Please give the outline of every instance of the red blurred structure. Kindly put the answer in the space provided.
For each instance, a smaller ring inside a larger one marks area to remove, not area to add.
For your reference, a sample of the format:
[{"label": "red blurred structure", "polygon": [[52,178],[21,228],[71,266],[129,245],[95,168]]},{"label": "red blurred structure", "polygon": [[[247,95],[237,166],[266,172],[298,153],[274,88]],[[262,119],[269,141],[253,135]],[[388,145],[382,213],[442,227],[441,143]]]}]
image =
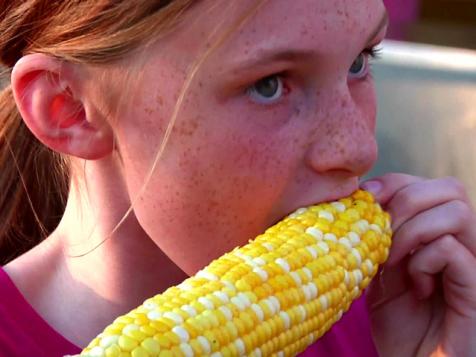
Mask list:
[{"label": "red blurred structure", "polygon": [[393,39],[404,40],[406,36],[406,30],[408,25],[416,21],[419,15],[420,7],[420,0],[383,0],[388,10],[390,18],[390,24],[387,37]]}]

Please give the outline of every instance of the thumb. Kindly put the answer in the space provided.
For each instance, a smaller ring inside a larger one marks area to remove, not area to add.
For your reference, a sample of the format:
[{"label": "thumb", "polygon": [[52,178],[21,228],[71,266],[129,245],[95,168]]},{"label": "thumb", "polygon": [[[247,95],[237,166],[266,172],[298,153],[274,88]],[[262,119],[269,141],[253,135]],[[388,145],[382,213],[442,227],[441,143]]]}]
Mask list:
[{"label": "thumb", "polygon": [[396,193],[405,187],[409,185],[423,180],[422,178],[410,175],[398,173],[389,173],[382,176],[375,177],[361,183],[359,187],[372,193],[377,201],[384,207],[393,197]]}]

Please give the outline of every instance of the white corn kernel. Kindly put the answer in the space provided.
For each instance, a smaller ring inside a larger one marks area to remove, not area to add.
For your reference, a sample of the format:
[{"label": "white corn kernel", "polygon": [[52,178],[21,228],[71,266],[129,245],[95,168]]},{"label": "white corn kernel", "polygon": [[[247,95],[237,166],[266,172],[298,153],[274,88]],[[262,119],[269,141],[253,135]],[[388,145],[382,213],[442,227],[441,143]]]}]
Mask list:
[{"label": "white corn kernel", "polygon": [[241,311],[245,310],[246,308],[246,307],[242,300],[236,296],[235,296],[231,298],[231,302]]},{"label": "white corn kernel", "polygon": [[348,233],[347,236],[349,239],[353,247],[357,246],[359,244],[361,240],[359,235],[355,232],[352,231]]},{"label": "white corn kernel", "polygon": [[320,219],[321,218],[328,220],[330,222],[334,222],[334,217],[331,212],[324,210],[320,211],[318,215]]},{"label": "white corn kernel", "polygon": [[214,295],[224,303],[228,303],[229,302],[229,298],[227,294],[222,291],[217,291],[213,292],[213,296]]},{"label": "white corn kernel", "polygon": [[368,259],[367,258],[364,262],[367,267],[367,269],[370,275],[373,274],[374,270],[374,266],[372,262]]},{"label": "white corn kernel", "polygon": [[339,243],[349,249],[349,250],[352,249],[352,244],[350,240],[347,238],[343,237],[339,239]]},{"label": "white corn kernel", "polygon": [[233,318],[233,314],[231,310],[226,306],[220,306],[218,309],[223,313],[228,321],[231,321]]},{"label": "white corn kernel", "polygon": [[354,257],[356,258],[358,265],[359,267],[362,263],[362,258],[358,250],[354,248],[353,248],[351,252]]},{"label": "white corn kernel", "polygon": [[263,282],[267,281],[268,279],[268,274],[264,269],[257,267],[252,270],[252,271],[259,275]]},{"label": "white corn kernel", "polygon": [[326,243],[322,241],[323,242],[318,242],[317,245],[320,249],[321,248],[324,252],[324,254],[328,254],[330,250],[329,246],[326,244],[328,243]]},{"label": "white corn kernel", "polygon": [[164,315],[159,311],[155,310],[148,312],[147,315],[148,319],[153,321],[158,319]]},{"label": "white corn kernel", "polygon": [[275,263],[279,265],[286,273],[289,273],[290,271],[290,267],[288,263],[285,259],[281,258],[277,258],[275,261]]},{"label": "white corn kernel", "polygon": [[309,268],[305,267],[304,268],[303,266],[302,271],[305,273],[309,280],[312,280],[313,277],[312,272]]},{"label": "white corn kernel", "polygon": [[319,298],[319,300],[323,308],[323,310],[327,310],[328,308],[328,299],[326,295],[321,295]]},{"label": "white corn kernel", "polygon": [[117,344],[119,337],[118,335],[109,335],[111,336],[106,336],[102,337],[100,343],[100,347],[104,348],[105,349],[109,347],[114,344]]},{"label": "white corn kernel", "polygon": [[317,297],[318,293],[318,289],[316,285],[312,282],[311,282],[306,286],[308,286],[311,292],[311,299],[315,299]]},{"label": "white corn kernel", "polygon": [[184,353],[185,357],[194,357],[194,352],[191,346],[187,343],[181,343],[180,346],[181,351]]},{"label": "white corn kernel", "polygon": [[234,343],[237,349],[240,356],[243,356],[246,352],[245,344],[241,338],[237,338]]},{"label": "white corn kernel", "polygon": [[357,269],[355,270],[353,271],[355,272],[353,272],[356,283],[358,285],[362,282],[363,278],[363,274],[362,274],[361,270]]},{"label": "white corn kernel", "polygon": [[305,232],[310,235],[314,237],[317,241],[319,241],[323,239],[323,232],[317,228],[315,227],[308,227]]},{"label": "white corn kernel", "polygon": [[295,282],[298,286],[302,285],[302,281],[301,278],[297,272],[293,271],[289,273],[291,274],[290,275]]},{"label": "white corn kernel", "polygon": [[267,242],[263,242],[262,245],[264,247],[270,252],[274,250],[275,248],[272,244]]},{"label": "white corn kernel", "polygon": [[279,314],[284,323],[285,327],[285,329],[289,329],[290,327],[291,321],[290,317],[287,312],[283,311],[280,311]]},{"label": "white corn kernel", "polygon": [[198,302],[205,306],[207,310],[213,310],[215,307],[213,303],[209,298],[203,296],[198,298]]},{"label": "white corn kernel", "polygon": [[346,206],[343,203],[339,202],[332,202],[331,204],[336,210],[336,211],[340,212],[344,212],[346,210]]},{"label": "white corn kernel", "polygon": [[219,280],[217,276],[212,273],[209,272],[205,270],[201,270],[196,273],[197,278],[198,277],[203,278],[211,281],[215,281]]},{"label": "white corn kernel", "polygon": [[163,316],[172,320],[177,324],[181,324],[184,322],[182,316],[174,312],[168,311],[163,314]]},{"label": "white corn kernel", "polygon": [[336,238],[335,234],[331,233],[326,233],[324,236],[324,240],[332,241],[333,242],[337,242],[337,236]]},{"label": "white corn kernel", "polygon": [[382,234],[382,229],[380,228],[381,227],[375,224],[371,224],[369,228],[379,234]]},{"label": "white corn kernel", "polygon": [[210,354],[211,350],[211,347],[209,341],[203,336],[198,336],[197,339],[205,353],[206,354]]},{"label": "white corn kernel", "polygon": [[272,295],[267,299],[273,304],[274,308],[275,306],[276,311],[280,311],[281,307],[280,303],[276,296]]},{"label": "white corn kernel", "polygon": [[256,348],[253,350],[253,354],[257,357],[262,357],[262,352],[260,348]]},{"label": "white corn kernel", "polygon": [[188,331],[184,328],[181,326],[176,326],[172,328],[172,332],[173,332],[180,338],[181,342],[185,342],[184,343],[188,342],[190,337]]},{"label": "white corn kernel", "polygon": [[259,305],[254,303],[254,304],[251,305],[252,310],[254,311],[260,321],[264,321],[264,313],[262,309]]},{"label": "white corn kernel", "polygon": [[316,250],[311,246],[306,246],[306,250],[310,253],[314,260],[315,259],[318,257],[318,254]]}]

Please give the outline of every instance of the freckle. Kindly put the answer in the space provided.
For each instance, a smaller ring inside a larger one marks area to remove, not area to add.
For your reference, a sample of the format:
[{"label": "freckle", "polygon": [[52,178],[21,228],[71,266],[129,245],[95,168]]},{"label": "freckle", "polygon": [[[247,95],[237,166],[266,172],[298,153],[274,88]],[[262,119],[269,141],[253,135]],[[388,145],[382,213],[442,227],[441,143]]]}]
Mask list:
[{"label": "freckle", "polygon": [[164,104],[164,100],[163,100],[162,96],[158,95],[156,99],[157,103],[161,106]]}]

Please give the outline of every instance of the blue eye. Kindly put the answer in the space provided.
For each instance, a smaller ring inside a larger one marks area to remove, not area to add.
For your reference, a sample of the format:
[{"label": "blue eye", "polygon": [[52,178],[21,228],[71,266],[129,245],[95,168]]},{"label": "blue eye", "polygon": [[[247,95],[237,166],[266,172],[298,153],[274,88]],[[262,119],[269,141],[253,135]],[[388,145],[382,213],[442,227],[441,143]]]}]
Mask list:
[{"label": "blue eye", "polygon": [[351,66],[349,70],[349,75],[351,78],[355,78],[357,79],[365,77],[368,73],[369,65],[369,54],[362,52],[354,61]]},{"label": "blue eye", "polygon": [[247,90],[248,95],[254,100],[259,103],[268,104],[272,103],[280,99],[284,92],[284,87],[282,79],[278,75],[273,75],[264,78],[258,81],[252,86]]}]

